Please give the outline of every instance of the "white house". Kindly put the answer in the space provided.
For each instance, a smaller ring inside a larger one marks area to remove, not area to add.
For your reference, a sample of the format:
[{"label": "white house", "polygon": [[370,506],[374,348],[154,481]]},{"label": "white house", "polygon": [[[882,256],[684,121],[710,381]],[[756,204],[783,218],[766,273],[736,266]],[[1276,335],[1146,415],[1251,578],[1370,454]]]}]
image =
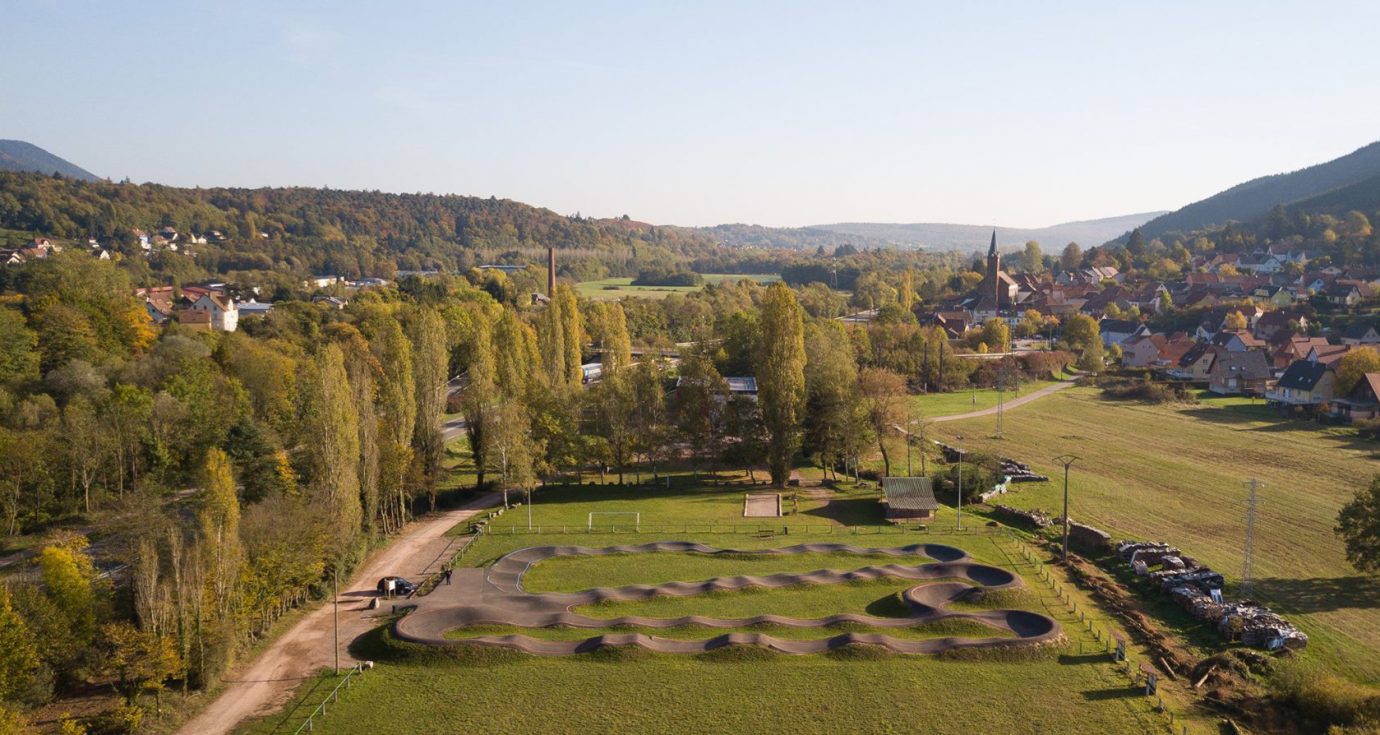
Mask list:
[{"label": "white house", "polygon": [[210,328],[214,331],[236,331],[238,322],[238,310],[233,300],[208,292],[201,295],[190,307],[191,311],[208,313],[210,320]]}]

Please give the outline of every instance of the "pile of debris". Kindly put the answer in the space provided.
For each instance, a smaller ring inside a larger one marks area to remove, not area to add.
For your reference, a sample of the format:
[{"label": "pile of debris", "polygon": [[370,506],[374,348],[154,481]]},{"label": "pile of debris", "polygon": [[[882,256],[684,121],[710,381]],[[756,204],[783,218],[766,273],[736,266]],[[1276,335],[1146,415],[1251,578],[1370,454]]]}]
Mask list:
[{"label": "pile of debris", "polygon": [[1039,509],[1023,510],[1000,504],[995,504],[994,508],[999,514],[1009,517],[1019,522],[1035,528],[1047,528],[1053,524],[1052,519]]},{"label": "pile of debris", "polygon": [[1007,477],[1007,482],[1013,483],[1030,482],[1045,482],[1050,481],[1048,477],[1034,472],[1029,465],[1009,458],[1001,458],[1000,463],[1000,473]]},{"label": "pile of debris", "polygon": [[[1029,465],[1010,458],[998,458],[999,473],[1007,478],[1007,482],[1047,482],[1050,478],[1035,473]],[[949,463],[957,463],[961,455],[968,454],[955,447],[936,441],[935,443],[939,448],[945,461]]]},{"label": "pile of debris", "polygon": [[1121,541],[1116,548],[1119,558],[1130,564],[1137,575],[1146,578],[1165,592],[1183,609],[1196,619],[1216,625],[1220,633],[1230,640],[1240,639],[1244,645],[1272,650],[1283,648],[1294,650],[1305,648],[1308,641],[1307,635],[1267,608],[1253,601],[1225,602],[1221,593],[1225,580],[1222,574],[1181,553],[1179,549],[1166,543],[1143,541]]},{"label": "pile of debris", "polygon": [[[1096,528],[1070,519],[1069,526],[1069,536],[1070,544],[1091,553],[1102,553],[1112,548],[1112,542],[1110,534]],[[1061,515],[1059,522],[1063,520]]]}]

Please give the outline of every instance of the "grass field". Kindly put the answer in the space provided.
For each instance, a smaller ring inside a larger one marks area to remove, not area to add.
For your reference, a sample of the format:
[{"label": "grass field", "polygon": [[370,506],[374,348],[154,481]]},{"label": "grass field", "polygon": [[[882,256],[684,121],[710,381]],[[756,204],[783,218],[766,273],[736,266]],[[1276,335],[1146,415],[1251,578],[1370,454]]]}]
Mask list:
[{"label": "grass field", "polygon": [[[380,663],[339,699],[315,732],[622,733],[821,732],[883,733],[921,729],[931,733],[1014,732],[1108,733],[1169,731],[1165,721],[1101,655],[1082,655],[1080,645],[1093,645],[1080,626],[1016,552],[1016,543],[971,521],[965,534],[950,533],[953,512],[946,509],[929,533],[902,532],[883,524],[875,495],[860,492],[804,502],[800,516],[771,520],[773,536],[761,535],[746,525],[736,533],[526,533],[526,508],[516,508],[494,521],[513,530],[480,537],[459,563],[482,566],[513,550],[541,544],[606,545],[682,539],[746,551],[728,558],[676,553],[550,559],[528,570],[531,589],[554,590],[814,568],[855,568],[896,558],[853,554],[822,554],[790,558],[751,554],[751,550],[812,541],[832,541],[879,547],[928,542],[959,545],[980,561],[1015,569],[1029,580],[1030,592],[1014,605],[1055,615],[1073,638],[1063,651],[972,660],[894,655],[863,648],[826,655],[790,656],[737,647],[699,656],[664,655],[625,649],[571,657],[530,657],[506,651],[484,650],[401,659],[360,651]],[[885,616],[904,613],[897,594],[915,582],[888,580],[834,585],[804,586],[592,605],[579,611],[597,617],[637,614],[661,617],[693,613],[728,617],[768,613],[812,618],[849,610]],[[589,486],[540,491],[533,507],[533,525],[584,527],[588,511],[637,509],[645,524],[742,525],[742,486],[706,487],[681,478],[669,488]],[[248,725],[242,733],[291,732],[331,684],[330,678],[309,682],[286,715]],[[902,629],[898,635],[919,638],[941,635],[1002,635],[960,622]],[[586,638],[599,632],[556,628],[528,633],[549,639]],[[828,637],[850,628],[770,631],[783,637]],[[455,635],[507,634],[513,629],[490,626],[459,631]],[[700,638],[707,632],[690,628],[656,631],[657,635]],[[1093,615],[1099,627],[1115,627],[1105,616]],[[1169,693],[1182,715],[1187,706]],[[1088,611],[1087,598],[1079,597],[1080,610]]]},{"label": "grass field", "polygon": [[[918,395],[912,397],[912,404],[921,418],[959,414],[996,407],[997,393],[995,389],[970,390]],[[1028,395],[1033,392],[1057,383],[1059,381],[1045,380],[1023,383],[1013,390],[1004,391],[1004,400],[1008,401]]]},{"label": "grass field", "polygon": [[[1220,399],[1193,406],[1158,406],[1101,400],[1094,388],[1063,391],[1005,414],[1004,440],[993,440],[991,417],[935,425],[930,434],[936,438],[1016,458],[1053,477],[1063,472],[1051,458],[1068,452],[1080,457],[1070,474],[1071,515],[1124,538],[1167,540],[1232,578],[1241,572],[1245,521],[1246,481],[1253,477],[1263,482],[1257,525],[1254,594],[1298,624],[1312,639],[1303,659],[1328,666],[1338,673],[1366,683],[1380,683],[1380,580],[1358,573],[1347,563],[1333,530],[1338,509],[1379,470],[1377,445],[1308,423],[1281,420],[1257,404],[1241,399]],[[1024,485],[1002,502],[1052,511],[1061,510],[1062,483]]]},{"label": "grass field", "polygon": [[[624,278],[610,278],[581,282],[576,285],[576,291],[579,296],[594,300],[610,300],[633,297],[660,299],[672,294],[684,294],[700,290],[703,286],[632,286],[633,278]],[[750,279],[765,283],[781,280],[777,275],[731,274],[703,274],[704,284],[718,284],[727,281]]]}]

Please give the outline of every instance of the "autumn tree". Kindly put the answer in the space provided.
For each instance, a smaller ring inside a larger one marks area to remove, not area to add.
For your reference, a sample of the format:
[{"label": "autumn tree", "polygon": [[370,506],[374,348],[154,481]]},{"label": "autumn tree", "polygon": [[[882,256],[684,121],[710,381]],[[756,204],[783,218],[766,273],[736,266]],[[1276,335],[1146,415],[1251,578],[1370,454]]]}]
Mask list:
[{"label": "autumn tree", "polygon": [[1022,255],[1022,265],[1025,271],[1032,273],[1038,273],[1042,271],[1044,267],[1043,256],[1040,244],[1036,241],[1032,240],[1026,243]]},{"label": "autumn tree", "polygon": [[1335,531],[1343,540],[1348,561],[1359,570],[1369,572],[1380,572],[1380,475],[1376,475],[1368,486],[1359,490],[1350,502],[1343,506],[1339,514]]},{"label": "autumn tree", "polygon": [[903,377],[888,370],[876,368],[865,368],[858,376],[858,393],[865,407],[865,413],[869,427],[874,436],[883,459],[885,476],[891,476],[890,458],[886,438],[899,426],[903,425],[907,419],[905,382]]},{"label": "autumn tree", "polygon": [[1380,372],[1380,352],[1373,348],[1367,347],[1357,347],[1346,352],[1337,363],[1335,382],[1335,394],[1340,397],[1348,395],[1366,374]]},{"label": "autumn tree", "polygon": [[1075,242],[1070,242],[1064,248],[1060,256],[1060,265],[1065,270],[1072,270],[1077,268],[1081,265],[1083,258],[1083,254],[1080,246]]},{"label": "autumn tree", "polygon": [[675,406],[676,426],[690,450],[692,458],[697,460],[696,467],[706,459],[718,457],[723,436],[723,407],[728,398],[728,385],[716,368],[710,355],[701,348],[683,356],[679,371],[679,377],[675,393]]},{"label": "autumn tree", "polygon": [[358,425],[359,417],[350,390],[342,351],[338,345],[328,344],[321,348],[313,362],[314,367],[304,391],[303,448],[308,467],[308,493],[312,502],[328,520],[328,534],[338,555],[351,546],[361,527],[361,508],[357,459],[359,454]]},{"label": "autumn tree", "polygon": [[412,349],[416,410],[413,445],[425,479],[430,509],[435,510],[437,485],[444,455],[443,423],[448,379],[448,349],[444,322],[434,309],[424,307],[419,309],[410,323],[409,337]]},{"label": "autumn tree", "polygon": [[850,436],[860,431],[857,390],[858,374],[851,343],[842,324],[832,320],[806,324],[805,335],[806,364],[805,369],[806,394],[804,445],[807,454],[816,457],[826,472],[846,459]]},{"label": "autumn tree", "polygon": [[52,675],[38,654],[37,642],[28,624],[13,606],[8,586],[0,585],[0,701],[33,704],[41,703],[50,695],[52,686]]},{"label": "autumn tree", "polygon": [[418,407],[412,345],[395,316],[390,313],[378,313],[365,320],[361,326],[369,341],[369,347],[381,370],[376,389],[379,422],[378,441],[379,523],[385,533],[397,532],[406,521],[411,498],[405,478],[412,461],[412,444]]},{"label": "autumn tree", "polygon": [[181,663],[172,641],[151,631],[138,628],[128,622],[118,621],[102,626],[100,643],[101,669],[112,681],[112,687],[124,697],[127,705],[137,705],[139,696],[147,690],[153,690],[160,695],[165,682],[180,671]]},{"label": "autumn tree", "polygon": [[784,487],[790,473],[792,459],[800,444],[800,427],[805,401],[805,357],[802,313],[793,293],[784,283],[777,282],[767,289],[761,308],[761,338],[756,361],[759,402],[763,419],[768,435],[768,465],[773,485]]}]

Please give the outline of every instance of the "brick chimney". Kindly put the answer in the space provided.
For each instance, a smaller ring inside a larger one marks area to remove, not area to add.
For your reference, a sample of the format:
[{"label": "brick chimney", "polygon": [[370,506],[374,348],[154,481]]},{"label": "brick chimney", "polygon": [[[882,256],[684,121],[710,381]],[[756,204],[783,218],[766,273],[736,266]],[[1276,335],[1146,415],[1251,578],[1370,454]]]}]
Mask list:
[{"label": "brick chimney", "polygon": [[556,285],[556,259],[554,247],[548,247],[548,289],[547,296],[554,299],[554,293]]}]

